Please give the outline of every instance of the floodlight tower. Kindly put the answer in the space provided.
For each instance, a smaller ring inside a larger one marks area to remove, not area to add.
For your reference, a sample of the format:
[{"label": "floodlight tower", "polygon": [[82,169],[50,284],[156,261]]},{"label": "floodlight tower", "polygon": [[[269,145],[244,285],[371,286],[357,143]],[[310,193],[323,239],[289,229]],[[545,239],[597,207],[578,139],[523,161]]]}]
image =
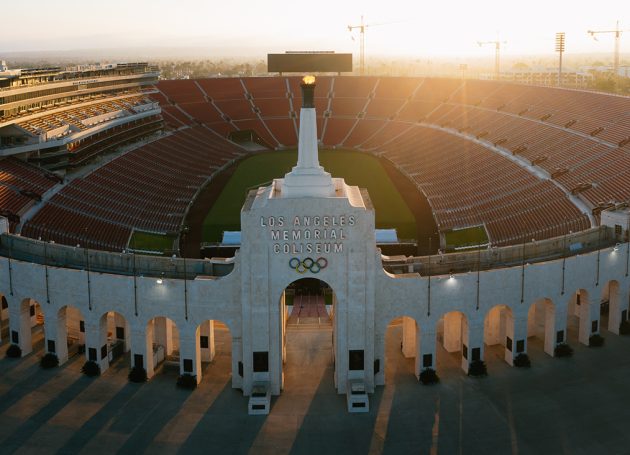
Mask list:
[{"label": "floodlight tower", "polygon": [[614,50],[613,71],[616,77],[618,77],[619,63],[620,43],[620,39],[623,32],[628,30],[621,30],[619,27],[619,21],[617,21],[616,26],[614,30],[600,30],[596,31],[592,30],[588,30],[587,33],[593,37],[597,42],[597,34],[611,33],[615,33],[615,45]]},{"label": "floodlight tower", "polygon": [[495,41],[483,41],[485,42],[479,41],[477,42],[480,47],[484,45],[491,44],[495,44],[495,79],[498,80],[500,79],[500,48],[501,44],[506,44],[506,41],[501,41],[497,40]]},{"label": "floodlight tower", "polygon": [[558,87],[562,86],[562,59],[563,53],[565,49],[565,32],[557,32],[556,35],[556,45],[555,49],[559,54],[559,59],[558,82]]}]

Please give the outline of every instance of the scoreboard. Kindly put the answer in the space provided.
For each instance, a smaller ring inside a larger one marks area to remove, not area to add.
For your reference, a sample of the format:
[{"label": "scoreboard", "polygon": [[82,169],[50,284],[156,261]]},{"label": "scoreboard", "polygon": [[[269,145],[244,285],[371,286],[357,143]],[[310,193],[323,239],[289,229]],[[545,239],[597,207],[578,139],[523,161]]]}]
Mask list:
[{"label": "scoreboard", "polygon": [[344,53],[340,54],[327,51],[321,52],[287,52],[283,54],[268,54],[268,72],[276,72],[280,73],[291,72],[334,72],[338,73],[343,72],[352,72],[352,53]]}]

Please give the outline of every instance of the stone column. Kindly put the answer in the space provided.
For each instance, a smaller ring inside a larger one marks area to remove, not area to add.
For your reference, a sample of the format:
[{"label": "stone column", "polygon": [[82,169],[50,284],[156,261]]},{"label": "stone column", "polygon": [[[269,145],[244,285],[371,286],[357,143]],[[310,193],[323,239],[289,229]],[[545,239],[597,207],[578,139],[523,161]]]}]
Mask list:
[{"label": "stone column", "polygon": [[609,287],[609,305],[608,326],[608,330],[613,333],[619,335],[619,327],[622,320],[622,315],[623,311],[628,309],[628,290],[622,291],[617,283],[610,282],[608,285]]},{"label": "stone column", "polygon": [[419,378],[420,374],[424,369],[429,368],[436,369],[436,334],[434,324],[425,328],[419,328],[416,337],[416,352],[419,354],[416,356],[414,369],[416,377]]},{"label": "stone column", "polygon": [[243,389],[243,380],[242,365],[243,357],[242,338],[232,333],[232,353],[231,357],[232,365],[232,388],[239,389]]},{"label": "stone column", "polygon": [[347,319],[348,311],[348,295],[342,300],[337,299],[335,303],[335,316],[333,321],[334,327],[334,341],[333,348],[335,360],[334,371],[335,384],[338,394],[346,394],[347,384],[349,376],[349,353],[347,328],[349,324]]},{"label": "stone column", "polygon": [[[468,322],[466,318],[462,318],[462,369],[467,373],[472,362],[478,360],[483,361],[484,357],[483,329],[484,327],[483,322],[473,323]],[[465,345],[467,349],[463,349]]]},{"label": "stone column", "polygon": [[20,302],[9,301],[9,333],[10,343],[18,345],[20,348],[23,356],[24,356],[32,352],[32,332],[31,325],[30,306],[35,303],[30,299],[25,299]]},{"label": "stone column", "polygon": [[[591,303],[591,299],[588,293],[580,291],[579,320],[579,342],[587,346],[589,345],[589,339],[592,334],[599,333],[599,305]],[[594,321],[597,321],[597,330],[593,331],[592,326]]]},{"label": "stone column", "polygon": [[511,350],[505,349],[505,359],[508,364],[513,365],[513,360],[521,353],[527,354],[527,315],[514,317],[508,312],[506,321],[506,337],[509,337],[512,341],[512,346]]},{"label": "stone column", "polygon": [[188,328],[180,330],[180,375],[188,374],[196,377],[197,383],[201,382],[202,374],[201,369],[199,340],[196,334],[196,327],[194,328],[188,327]]},{"label": "stone column", "polygon": [[86,360],[91,360],[98,364],[102,375],[109,367],[108,351],[109,351],[107,336],[107,317],[105,316],[96,321],[85,321],[85,332]]},{"label": "stone column", "polygon": [[547,307],[546,312],[545,335],[545,352],[551,356],[555,356],[555,347],[560,343],[567,343],[568,339],[567,328],[567,322],[568,302],[563,302],[555,305],[555,311],[551,311]]},{"label": "stone column", "polygon": [[44,349],[46,353],[51,353],[57,356],[60,365],[64,363],[68,360],[67,329],[66,315],[65,310],[52,315],[50,314],[45,314],[45,323],[44,328],[45,340]]},{"label": "stone column", "polygon": [[385,376],[384,372],[385,368],[385,338],[383,334],[379,333],[375,333],[374,343],[375,347],[374,354],[376,360],[378,360],[379,371],[375,375],[374,379],[375,381],[375,385],[385,385]]},{"label": "stone column", "polygon": [[154,324],[152,320],[144,329],[137,327],[132,327],[130,333],[126,334],[126,340],[130,339],[131,357],[131,367],[141,367],[145,369],[148,380],[155,375],[155,362],[153,348],[153,336]]},{"label": "stone column", "polygon": [[[201,360],[207,362],[213,361],[215,354],[214,329],[214,320],[209,320],[201,323],[199,328],[200,344]],[[201,337],[205,337],[207,344],[201,344]]]}]

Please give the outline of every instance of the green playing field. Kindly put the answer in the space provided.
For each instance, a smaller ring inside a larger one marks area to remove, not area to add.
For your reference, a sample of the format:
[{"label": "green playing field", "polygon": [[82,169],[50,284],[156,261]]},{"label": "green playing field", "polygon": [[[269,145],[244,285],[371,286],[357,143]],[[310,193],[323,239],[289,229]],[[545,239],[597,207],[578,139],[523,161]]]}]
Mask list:
[{"label": "green playing field", "polygon": [[[396,228],[400,239],[416,238],[416,223],[413,215],[376,157],[364,153],[338,150],[319,150],[320,163],[335,177],[343,177],[348,184],[367,188],[376,212],[376,228]],[[293,150],[258,154],[243,160],[211,209],[204,221],[203,230],[203,242],[219,242],[224,230],[240,230],[240,211],[249,189],[269,184],[272,179],[284,176],[297,162],[297,152]]]}]

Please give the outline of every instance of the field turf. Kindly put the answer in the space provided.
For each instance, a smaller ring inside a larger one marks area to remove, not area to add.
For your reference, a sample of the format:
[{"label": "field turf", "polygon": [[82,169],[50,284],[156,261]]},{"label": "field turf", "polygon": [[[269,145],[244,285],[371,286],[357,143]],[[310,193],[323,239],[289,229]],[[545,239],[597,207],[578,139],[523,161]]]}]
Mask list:
[{"label": "field turf", "polygon": [[164,235],[149,233],[135,230],[129,243],[130,248],[141,251],[146,251],[163,252],[166,250],[172,250],[175,236],[169,235]]},{"label": "field turf", "polygon": [[[372,156],[359,152],[336,150],[319,150],[320,164],[335,177],[343,177],[347,184],[367,188],[376,212],[376,228],[396,228],[400,239],[416,238],[416,220],[378,160]],[[269,184],[272,179],[282,177],[297,163],[297,151],[273,151],[252,156],[242,161],[210,210],[203,223],[202,242],[220,242],[224,230],[240,230],[240,212],[248,190]]]},{"label": "field turf", "polygon": [[485,230],[483,226],[474,226],[472,227],[450,231],[445,234],[446,244],[447,248],[470,247],[486,244],[489,241]]}]

